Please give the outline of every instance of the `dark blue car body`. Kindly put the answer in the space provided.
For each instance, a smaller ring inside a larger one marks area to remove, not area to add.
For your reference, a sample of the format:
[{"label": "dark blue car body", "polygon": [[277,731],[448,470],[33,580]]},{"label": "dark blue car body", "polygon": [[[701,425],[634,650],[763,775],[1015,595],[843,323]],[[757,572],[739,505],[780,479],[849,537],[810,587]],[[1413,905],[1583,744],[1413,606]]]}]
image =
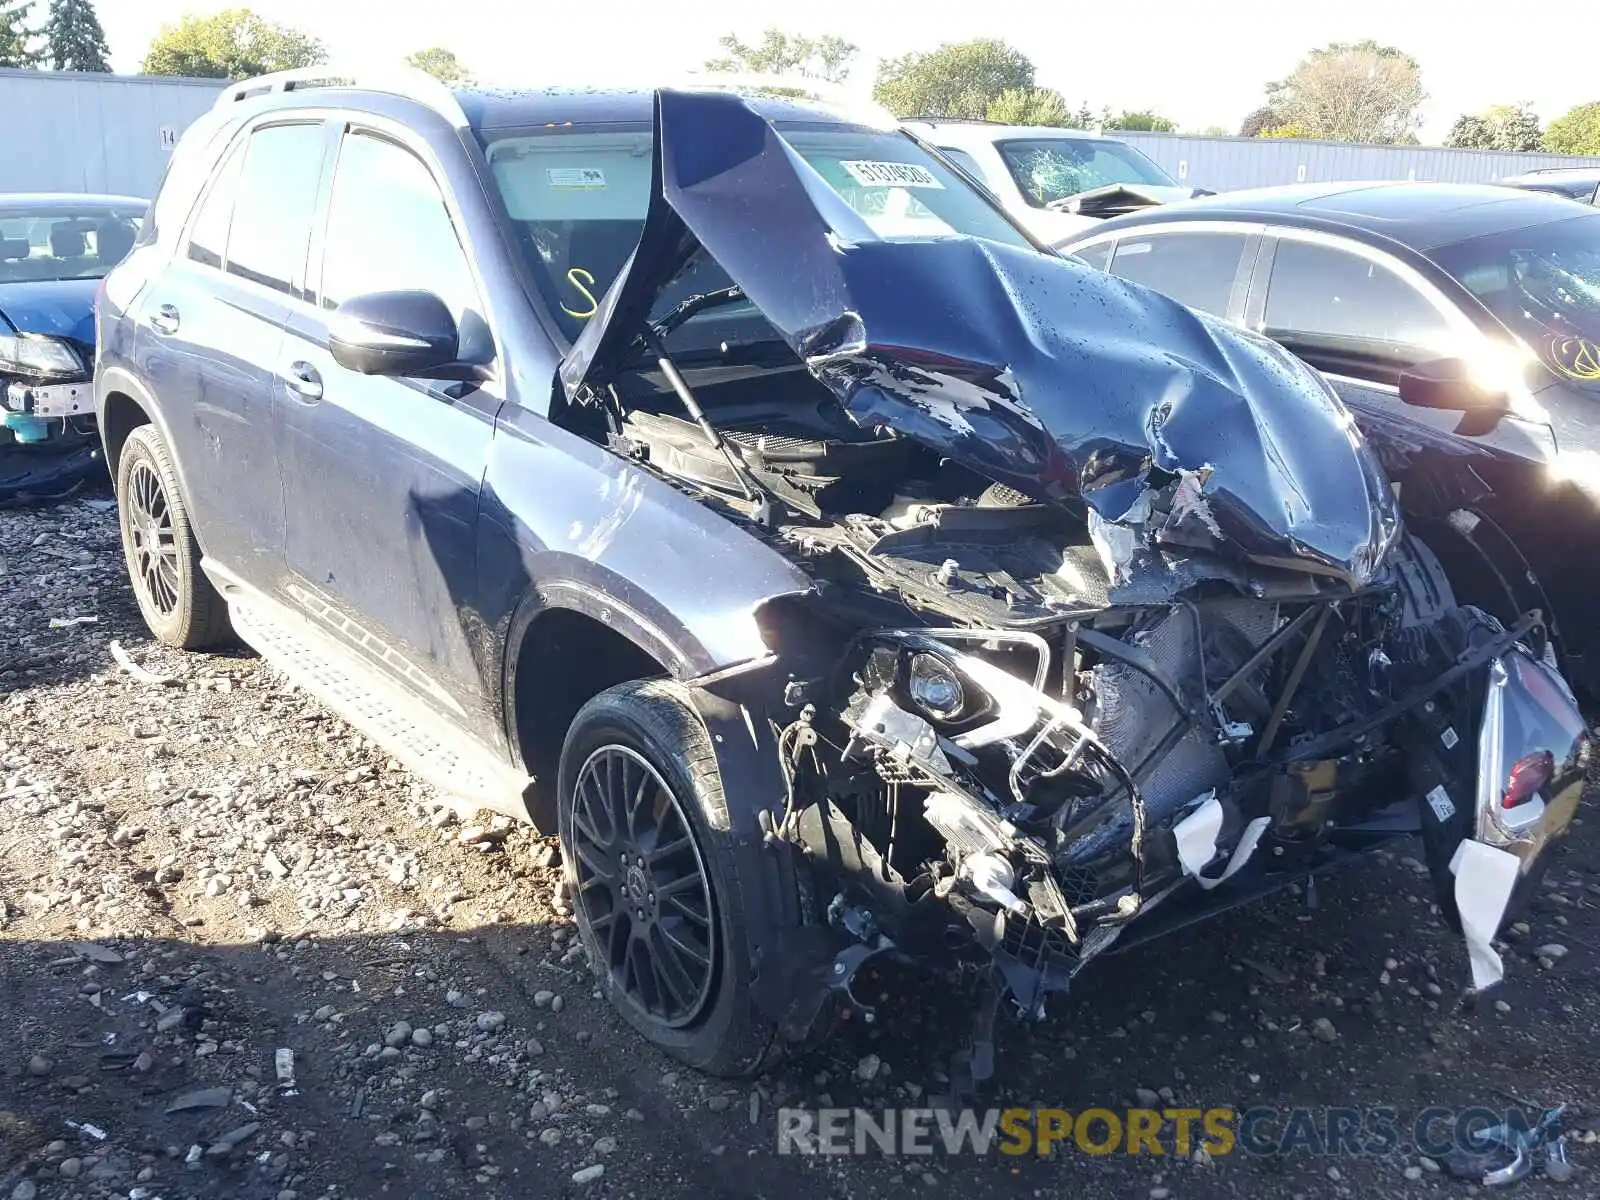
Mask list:
[{"label": "dark blue car body", "polygon": [[[1407,832],[1422,832],[1446,912],[1455,904],[1454,849],[1470,841],[1506,884],[1486,922],[1495,929],[1575,810],[1589,743],[1564,682],[1542,661],[1536,614],[1507,627],[1455,605],[1439,562],[1404,532],[1377,452],[1321,378],[1277,345],[1040,248],[949,163],[902,131],[797,101],[692,92],[409,93],[296,85],[297,76],[237,85],[183,138],[133,253],[105,282],[94,393],[137,599],[158,637],[199,649],[232,630],[403,762],[457,798],[560,829],[566,877],[597,978],[636,1028],[688,1063],[729,1074],[758,1070],[775,1035],[803,1037],[867,958],[890,951],[947,966],[954,953],[1029,1017],[1101,950],[1243,902]],[[576,130],[605,156],[539,160],[540,150]],[[1293,855],[1265,852],[1267,778]],[[1503,764],[1519,788],[1501,816]]]}]

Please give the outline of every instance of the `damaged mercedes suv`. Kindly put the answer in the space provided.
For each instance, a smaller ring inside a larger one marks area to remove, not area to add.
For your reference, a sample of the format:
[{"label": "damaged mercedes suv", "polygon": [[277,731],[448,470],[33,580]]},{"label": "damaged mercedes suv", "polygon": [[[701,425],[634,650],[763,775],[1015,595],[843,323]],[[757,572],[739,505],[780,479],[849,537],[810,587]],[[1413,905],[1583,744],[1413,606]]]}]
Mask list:
[{"label": "damaged mercedes suv", "polygon": [[154,632],[197,648],[234,633],[444,791],[559,831],[571,901],[596,977],[627,1020],[658,1046],[703,1070],[746,1074],[847,1007],[860,965],[886,955],[970,984],[980,1037],[962,1064],[970,1082],[991,1070],[984,1026],[999,1010],[1032,1020],[1096,957],[1314,875],[1401,836],[1421,836],[1443,916],[1463,933],[1474,987],[1500,978],[1493,938],[1571,823],[1589,766],[1589,738],[1534,612],[1508,626],[1456,601],[1436,557],[1406,530],[1374,449],[1321,378],[1270,342],[1040,249],[936,153],[895,127],[804,101],[709,91],[452,93],[431,82],[346,87],[314,71],[236,85],[181,146],[140,248],[107,282],[96,393],[137,597]]}]

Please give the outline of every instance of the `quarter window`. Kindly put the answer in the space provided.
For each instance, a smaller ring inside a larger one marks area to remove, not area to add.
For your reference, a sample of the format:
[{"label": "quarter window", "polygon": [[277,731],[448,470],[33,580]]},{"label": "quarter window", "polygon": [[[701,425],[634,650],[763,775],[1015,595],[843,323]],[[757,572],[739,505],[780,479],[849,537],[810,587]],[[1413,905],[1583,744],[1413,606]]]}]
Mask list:
[{"label": "quarter window", "polygon": [[465,341],[475,325],[481,326],[480,305],[469,265],[442,194],[427,166],[411,152],[385,138],[352,132],[344,138],[333,182],[324,247],[321,304],[333,309],[354,296],[382,291],[427,290],[439,296],[452,311]]},{"label": "quarter window", "polygon": [[1107,270],[1112,250],[1114,246],[1114,241],[1108,240],[1070,251],[1071,255],[1076,257],[1097,270]]},{"label": "quarter window", "polygon": [[190,234],[188,255],[192,260],[217,269],[222,268],[239,175],[244,161],[246,144],[242,141],[231,150],[218,171]]},{"label": "quarter window", "polygon": [[943,154],[958,166],[964,170],[974,179],[987,186],[988,182],[983,172],[976,161],[968,151],[954,147],[944,146],[939,148]]},{"label": "quarter window", "polygon": [[1349,348],[1399,360],[1411,360],[1449,351],[1452,340],[1449,323],[1413,285],[1382,264],[1331,246],[1284,239],[1277,246],[1264,312],[1265,333],[1293,341],[1297,335],[1349,344]]},{"label": "quarter window", "polygon": [[227,243],[226,271],[278,291],[291,293],[304,263],[311,221],[321,177],[324,132],[322,124],[294,124],[260,128],[250,136],[232,214]]},{"label": "quarter window", "polygon": [[1137,237],[1124,236],[1117,242],[1110,273],[1161,292],[1187,306],[1220,316],[1227,316],[1230,296],[1245,250],[1247,235],[1230,233],[1177,233]]}]

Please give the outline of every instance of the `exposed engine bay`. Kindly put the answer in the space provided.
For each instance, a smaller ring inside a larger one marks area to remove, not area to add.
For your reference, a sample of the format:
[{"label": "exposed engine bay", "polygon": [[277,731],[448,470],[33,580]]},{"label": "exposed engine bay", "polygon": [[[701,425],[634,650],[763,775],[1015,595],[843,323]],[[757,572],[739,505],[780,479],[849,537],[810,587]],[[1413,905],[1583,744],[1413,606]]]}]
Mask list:
[{"label": "exposed engine bay", "polygon": [[[1322,573],[1249,566],[1162,541],[1186,503],[1187,476],[1159,477],[1137,506],[1143,524],[1099,522],[1092,510],[1039,503],[890,433],[861,431],[796,371],[757,377],[777,398],[726,402],[752,382],[726,377],[683,398],[690,385],[662,349],[660,367],[611,392],[613,448],[747,522],[818,580],[818,618],[801,661],[818,662],[818,641],[847,646],[824,675],[791,678],[778,741],[791,793],[771,829],[817,865],[816,917],[851,933],[853,951],[829,988],[847,995],[854,969],[874,953],[947,956],[953,929],[968,937],[1018,1015],[1043,1016],[1045,995],[1065,988],[1084,964],[1134,930],[1157,932],[1151,913],[1186,884],[1193,894],[1174,914],[1182,923],[1283,886],[1402,834],[1425,833],[1442,903],[1454,912],[1453,852],[1475,817],[1484,669],[1510,655],[1564,695],[1565,686],[1533,652],[1543,633],[1534,616],[1508,631],[1477,610],[1458,607],[1439,563],[1420,540],[1400,538],[1379,577],[1355,589]],[[1577,761],[1544,764],[1525,797],[1570,777]],[[1560,729],[1564,710],[1558,695],[1540,719]],[[1582,731],[1559,731],[1577,754]]]},{"label": "exposed engine bay", "polygon": [[[724,514],[803,570],[812,590],[769,602],[757,614],[771,656],[724,673],[763,672],[777,682],[765,710],[786,785],[781,809],[759,814],[768,844],[797,852],[806,926],[829,932],[825,970],[782,980],[783,1026],[797,1035],[879,953],[968,969],[1019,1016],[1036,1017],[1093,957],[1314,875],[1394,837],[1421,834],[1443,913],[1464,935],[1477,988],[1501,977],[1491,940],[1575,811],[1591,751],[1568,687],[1552,666],[1539,613],[1506,625],[1457,601],[1435,554],[1405,530],[1378,458],[1325,382],[1273,344],[1068,262],[975,239],[876,240],[861,230],[808,242],[787,227],[765,231],[815,268],[812,286],[797,289],[767,245],[721,215],[716,169],[697,162],[692,182],[666,177],[632,265],[563,364],[567,423]],[[779,155],[757,158],[764,196],[808,186]],[[1026,296],[1026,303],[961,308],[938,301],[938,287],[955,278],[960,295]],[[657,174],[671,105],[726,104],[662,94]]]}]

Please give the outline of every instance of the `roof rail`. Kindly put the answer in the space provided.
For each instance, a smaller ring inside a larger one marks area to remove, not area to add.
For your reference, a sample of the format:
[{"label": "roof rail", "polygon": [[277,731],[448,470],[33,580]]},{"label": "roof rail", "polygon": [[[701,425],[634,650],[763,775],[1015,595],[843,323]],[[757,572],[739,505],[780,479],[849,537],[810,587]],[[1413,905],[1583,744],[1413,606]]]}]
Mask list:
[{"label": "roof rail", "polygon": [[230,83],[219,96],[215,108],[224,110],[233,103],[265,94],[282,93],[318,87],[345,86],[406,97],[432,108],[458,128],[466,128],[469,123],[455,95],[447,85],[425,71],[408,66],[354,67],[330,64],[282,71]]}]

